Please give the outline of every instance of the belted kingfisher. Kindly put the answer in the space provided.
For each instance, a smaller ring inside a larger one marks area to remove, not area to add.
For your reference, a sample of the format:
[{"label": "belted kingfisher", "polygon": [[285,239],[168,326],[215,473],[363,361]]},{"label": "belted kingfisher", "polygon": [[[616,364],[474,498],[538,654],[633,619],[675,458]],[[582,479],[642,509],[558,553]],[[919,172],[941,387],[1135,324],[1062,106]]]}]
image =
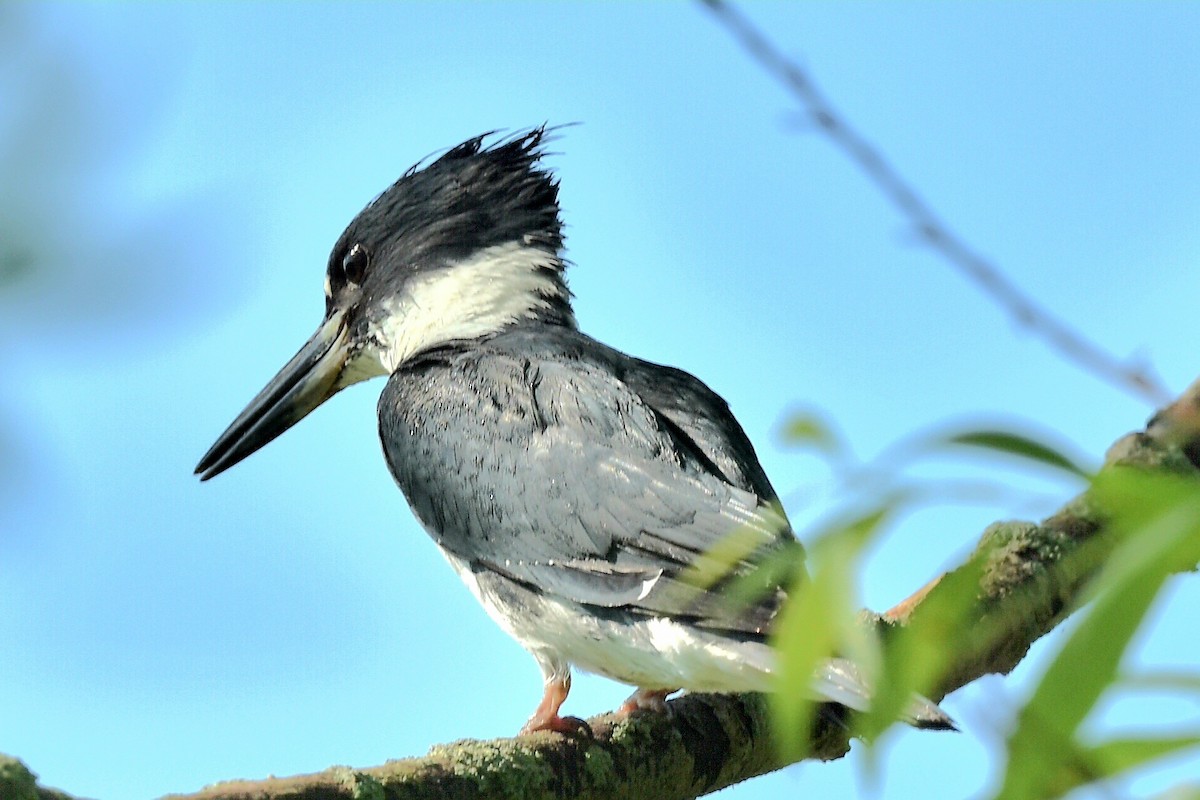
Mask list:
[{"label": "belted kingfisher", "polygon": [[[541,162],[548,133],[545,126],[504,139],[485,133],[451,149],[427,165],[417,164],[359,213],[338,240],[327,263],[325,318],[315,334],[236,418],[196,466],[204,480],[219,474],[267,444],[344,387],[377,376],[389,376],[377,408],[385,460],[417,518],[487,612],[536,659],[544,678],[544,697],[522,730],[577,731],[584,723],[558,714],[569,692],[572,665],[638,687],[620,710],[664,709],[666,696],[679,689],[722,692],[771,690],[774,658],[767,637],[787,594],[783,585],[769,585],[756,603],[736,608],[714,587],[689,579],[710,560],[709,549],[736,533],[744,544],[731,572],[745,574],[773,552],[796,545],[791,527],[745,433],[722,398],[687,372],[635,359],[579,332],[567,289],[557,180]],[[814,696],[860,710],[869,705],[869,690],[852,663],[834,658],[821,667],[810,688]],[[926,727],[951,726],[941,709],[918,697],[909,710],[909,722]]]}]

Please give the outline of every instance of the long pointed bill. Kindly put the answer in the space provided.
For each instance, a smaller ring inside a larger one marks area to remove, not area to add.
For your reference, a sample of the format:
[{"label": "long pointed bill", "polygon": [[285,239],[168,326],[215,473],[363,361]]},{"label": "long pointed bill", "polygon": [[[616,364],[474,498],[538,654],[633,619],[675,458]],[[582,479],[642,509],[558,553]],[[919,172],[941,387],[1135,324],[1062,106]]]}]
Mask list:
[{"label": "long pointed bill", "polygon": [[341,388],[338,381],[345,366],[349,353],[343,315],[337,312],[329,317],[302,348],[249,404],[218,439],[200,461],[195,471],[204,481],[233,466],[273,440],[304,417]]}]

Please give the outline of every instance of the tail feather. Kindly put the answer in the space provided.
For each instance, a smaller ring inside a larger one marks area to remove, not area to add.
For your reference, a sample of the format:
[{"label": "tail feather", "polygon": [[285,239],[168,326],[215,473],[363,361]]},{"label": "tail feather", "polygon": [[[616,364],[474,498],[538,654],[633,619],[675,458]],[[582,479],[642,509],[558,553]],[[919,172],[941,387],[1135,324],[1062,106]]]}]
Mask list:
[{"label": "tail feather", "polygon": [[[818,668],[811,689],[819,698],[832,701],[857,711],[867,711],[871,705],[872,693],[868,683],[857,665],[847,659],[829,659]],[[938,706],[931,701],[919,695],[914,695],[905,713],[905,721],[917,728],[944,730],[958,730],[952,719]]]}]

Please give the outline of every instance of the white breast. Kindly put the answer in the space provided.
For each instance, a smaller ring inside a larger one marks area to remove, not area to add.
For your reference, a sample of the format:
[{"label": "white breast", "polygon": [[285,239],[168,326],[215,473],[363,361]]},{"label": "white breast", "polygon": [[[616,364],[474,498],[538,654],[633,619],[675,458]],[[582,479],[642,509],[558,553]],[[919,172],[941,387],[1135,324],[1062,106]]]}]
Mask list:
[{"label": "white breast", "polygon": [[[665,618],[633,617],[625,622],[594,615],[579,604],[529,591],[498,575],[475,575],[465,562],[443,551],[448,561],[489,614],[507,632],[540,661],[565,662],[585,671],[600,674],[623,683],[647,689],[686,689],[711,692],[768,691],[773,683],[771,650],[765,643],[736,641]],[[507,582],[503,592],[494,590],[499,581]],[[519,593],[520,604],[512,602],[513,593]]]}]

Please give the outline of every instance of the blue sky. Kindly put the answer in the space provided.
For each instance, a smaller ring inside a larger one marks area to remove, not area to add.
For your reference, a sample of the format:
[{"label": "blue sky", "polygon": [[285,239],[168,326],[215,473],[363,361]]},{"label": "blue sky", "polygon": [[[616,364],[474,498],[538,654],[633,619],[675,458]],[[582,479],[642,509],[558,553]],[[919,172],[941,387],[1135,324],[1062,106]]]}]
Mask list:
[{"label": "blue sky", "polygon": [[[0,235],[38,266],[0,289],[0,639],[0,750],[22,756],[49,784],[106,800],[188,791],[222,778],[282,775],[422,754],[437,742],[513,734],[538,701],[541,681],[532,660],[485,617],[411,517],[380,456],[373,412],[381,381],[353,387],[232,472],[202,486],[190,472],[213,439],[317,326],[327,251],[353,214],[416,160],[485,130],[579,121],[556,144],[577,314],[584,330],[621,350],[693,371],[729,400],[797,521],[829,483],[820,462],[781,445],[777,428],[789,409],[822,408],[865,458],[919,427],[954,419],[1025,420],[1093,459],[1152,408],[1066,363],[930,254],[861,174],[805,124],[791,101],[698,6],[690,4],[360,4],[10,5],[0,9]],[[1173,392],[1196,378],[1195,305],[1200,244],[1200,5],[754,4],[749,15],[810,70],[829,96],[965,238],[1036,298],[1113,352],[1150,361]],[[963,735],[892,734],[879,797],[978,795],[997,775],[996,744],[1048,648],[1043,644],[1013,677],[986,679],[946,700]],[[1036,498],[999,506],[932,508],[909,516],[876,550],[861,579],[864,605],[886,608],[963,555],[990,520],[1047,513],[1075,489],[1041,482]],[[1138,664],[1183,667],[1200,661],[1192,620],[1200,595],[1195,577],[1178,579],[1139,641]],[[861,771],[854,756],[832,765],[805,765],[734,788],[727,798],[858,792]],[[1115,700],[1102,722],[1122,729],[1196,714],[1178,698]],[[584,717],[617,705],[628,689],[596,678],[578,680],[566,710]],[[1121,787],[1137,797],[1200,772],[1179,761]]]}]

